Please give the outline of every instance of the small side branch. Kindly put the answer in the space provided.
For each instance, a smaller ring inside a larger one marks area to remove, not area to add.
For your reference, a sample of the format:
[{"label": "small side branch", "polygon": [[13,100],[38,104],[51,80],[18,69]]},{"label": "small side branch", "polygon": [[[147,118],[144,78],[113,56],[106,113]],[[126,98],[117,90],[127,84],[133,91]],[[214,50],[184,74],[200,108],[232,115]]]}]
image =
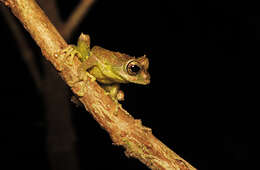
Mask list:
[{"label": "small side branch", "polygon": [[117,103],[112,100],[105,92],[90,76],[84,81],[79,81],[79,76],[77,70],[81,63],[77,58],[63,57],[66,56],[60,53],[67,45],[67,44],[47,18],[37,4],[32,0],[0,0],[12,9],[12,11],[22,23],[42,50],[43,55],[51,62],[60,73],[62,77],[71,88],[76,95],[81,96],[80,100],[98,123],[109,133],[114,144],[123,146],[126,150],[126,155],[137,158],[138,159],[152,169],[160,169],[164,170],[168,169],[179,170],[179,169],[186,170],[194,170],[195,168],[171,150],[154,136],[153,135],[151,129],[142,125],[141,121],[135,119]]},{"label": "small side branch", "polygon": [[73,30],[77,27],[80,22],[84,17],[90,8],[91,6],[95,1],[96,0],[81,0],[80,2],[74,10],[67,20],[63,25],[61,29],[58,30],[61,30],[61,34],[63,35],[64,39],[68,40],[72,34],[71,34]]}]

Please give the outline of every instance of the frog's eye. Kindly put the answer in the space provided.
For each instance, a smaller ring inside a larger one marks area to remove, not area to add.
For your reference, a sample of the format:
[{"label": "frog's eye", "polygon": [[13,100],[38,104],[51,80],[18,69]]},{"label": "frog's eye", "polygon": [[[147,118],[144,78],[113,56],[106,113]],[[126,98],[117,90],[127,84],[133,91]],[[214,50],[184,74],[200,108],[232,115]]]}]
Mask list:
[{"label": "frog's eye", "polygon": [[140,64],[138,62],[134,61],[130,62],[127,66],[127,71],[129,75],[137,75],[141,69]]}]

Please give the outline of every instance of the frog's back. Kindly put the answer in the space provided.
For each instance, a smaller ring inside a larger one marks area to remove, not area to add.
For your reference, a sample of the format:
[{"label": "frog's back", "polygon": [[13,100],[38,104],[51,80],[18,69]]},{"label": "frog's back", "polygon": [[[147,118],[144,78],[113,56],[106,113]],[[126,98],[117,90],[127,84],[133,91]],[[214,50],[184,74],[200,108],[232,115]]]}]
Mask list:
[{"label": "frog's back", "polygon": [[117,67],[117,66],[121,66],[127,62],[131,59],[135,58],[126,54],[118,52],[110,51],[98,46],[94,46],[91,51],[94,56],[100,61],[98,62],[102,62],[103,64],[110,65]]}]

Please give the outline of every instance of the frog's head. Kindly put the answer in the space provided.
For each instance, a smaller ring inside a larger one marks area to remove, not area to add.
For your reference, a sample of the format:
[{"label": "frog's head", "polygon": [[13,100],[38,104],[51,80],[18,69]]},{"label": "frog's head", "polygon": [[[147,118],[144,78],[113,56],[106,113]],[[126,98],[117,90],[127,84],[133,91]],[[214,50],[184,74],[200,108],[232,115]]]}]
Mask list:
[{"label": "frog's head", "polygon": [[139,84],[146,85],[150,83],[150,76],[148,72],[149,62],[148,57],[147,59],[145,55],[144,56],[137,58],[133,58],[126,62],[123,67],[123,74],[120,76],[123,76],[125,80],[126,80],[129,82]]}]

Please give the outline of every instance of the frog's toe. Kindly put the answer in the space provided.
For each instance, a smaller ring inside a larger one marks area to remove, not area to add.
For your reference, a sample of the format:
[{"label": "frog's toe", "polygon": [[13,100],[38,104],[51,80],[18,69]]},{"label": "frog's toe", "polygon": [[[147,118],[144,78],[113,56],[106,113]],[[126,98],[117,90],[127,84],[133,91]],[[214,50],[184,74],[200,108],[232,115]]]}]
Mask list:
[{"label": "frog's toe", "polygon": [[77,58],[81,59],[82,57],[80,53],[76,48],[75,45],[68,45],[68,47],[67,47],[62,51],[64,52],[66,56],[73,58],[76,56]]}]

